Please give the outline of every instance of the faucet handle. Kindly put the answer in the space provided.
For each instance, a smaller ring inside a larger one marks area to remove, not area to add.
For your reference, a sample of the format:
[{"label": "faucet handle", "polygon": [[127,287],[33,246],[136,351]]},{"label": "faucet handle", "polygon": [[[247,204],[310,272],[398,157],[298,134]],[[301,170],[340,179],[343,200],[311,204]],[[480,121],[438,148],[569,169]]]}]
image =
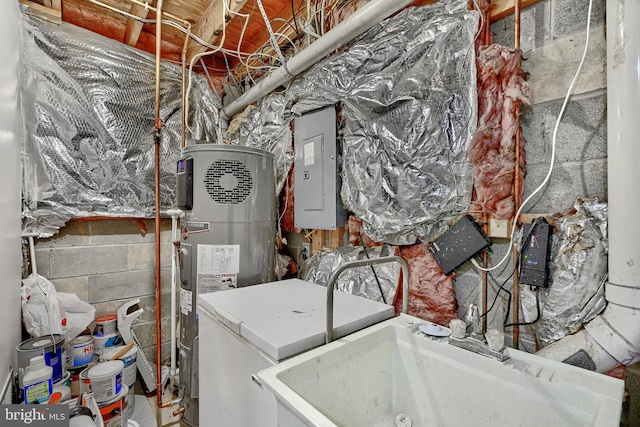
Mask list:
[{"label": "faucet handle", "polygon": [[501,351],[505,347],[504,342],[505,338],[504,333],[499,331],[495,329],[489,329],[485,335],[489,348],[493,351]]},{"label": "faucet handle", "polygon": [[451,330],[451,335],[453,338],[460,339],[464,339],[466,336],[466,325],[465,321],[459,319],[455,319],[450,322],[449,327]]}]

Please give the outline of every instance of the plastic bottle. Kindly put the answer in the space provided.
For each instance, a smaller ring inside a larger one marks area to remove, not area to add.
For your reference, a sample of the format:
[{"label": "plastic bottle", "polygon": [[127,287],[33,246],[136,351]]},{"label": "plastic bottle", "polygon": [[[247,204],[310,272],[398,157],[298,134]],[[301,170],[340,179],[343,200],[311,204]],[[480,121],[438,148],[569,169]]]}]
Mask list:
[{"label": "plastic bottle", "polygon": [[62,402],[62,393],[58,391],[54,391],[50,396],[48,402],[48,404],[58,404]]},{"label": "plastic bottle", "polygon": [[37,356],[30,359],[30,364],[26,371],[23,380],[23,387],[24,403],[28,404],[33,403],[47,403],[52,392],[53,387],[52,380],[53,368],[45,364],[44,356]]}]

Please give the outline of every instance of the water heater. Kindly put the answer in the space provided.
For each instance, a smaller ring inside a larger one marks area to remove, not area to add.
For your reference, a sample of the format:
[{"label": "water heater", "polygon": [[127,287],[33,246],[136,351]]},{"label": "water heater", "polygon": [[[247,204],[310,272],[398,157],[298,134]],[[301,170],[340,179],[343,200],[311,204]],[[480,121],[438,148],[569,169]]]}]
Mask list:
[{"label": "water heater", "polygon": [[188,426],[197,426],[199,405],[198,368],[198,329],[197,298],[199,294],[274,281],[274,270],[276,215],[274,155],[266,151],[250,147],[205,143],[195,143],[185,147],[177,166],[177,205],[186,212],[181,224],[180,267],[181,271],[179,372],[185,410],[182,423]]}]

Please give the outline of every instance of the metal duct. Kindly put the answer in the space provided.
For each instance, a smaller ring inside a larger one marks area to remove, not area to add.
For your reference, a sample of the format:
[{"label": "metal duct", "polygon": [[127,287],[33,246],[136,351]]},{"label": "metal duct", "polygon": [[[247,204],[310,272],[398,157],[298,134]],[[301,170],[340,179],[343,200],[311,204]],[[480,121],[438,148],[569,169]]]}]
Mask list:
[{"label": "metal duct", "polygon": [[586,352],[593,362],[597,371],[606,372],[619,364],[630,365],[640,360],[640,258],[640,240],[637,228],[637,213],[640,208],[640,195],[633,186],[637,181],[637,160],[640,156],[640,145],[638,139],[640,124],[637,115],[640,110],[640,1],[608,0],[606,9],[607,53],[608,188],[609,216],[609,279],[605,292],[608,305],[604,312],[586,325],[584,329],[545,348],[537,354],[556,360],[564,360],[579,353]]}]

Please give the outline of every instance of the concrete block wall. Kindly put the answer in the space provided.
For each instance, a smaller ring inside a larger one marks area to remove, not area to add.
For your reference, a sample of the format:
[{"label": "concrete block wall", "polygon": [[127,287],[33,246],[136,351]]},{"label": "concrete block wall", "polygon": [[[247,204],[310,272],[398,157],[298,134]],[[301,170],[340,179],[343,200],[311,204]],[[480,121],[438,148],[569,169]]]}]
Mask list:
[{"label": "concrete block wall", "polygon": [[[588,0],[542,0],[523,10],[521,17],[521,46],[523,53],[522,67],[528,74],[533,93],[531,105],[523,105],[521,119],[527,162],[527,173],[525,181],[525,199],[535,190],[547,174],[551,160],[552,140],[555,124],[566,94],[582,56],[586,34]],[[605,0],[594,0],[588,53],[582,70],[557,132],[554,171],[546,188],[526,206],[523,212],[538,213],[553,213],[564,212],[571,208],[576,198],[596,197],[605,202],[607,198],[606,82]],[[470,265],[456,273],[455,288],[460,307],[458,315],[463,318],[470,302],[480,303],[481,275]],[[496,43],[514,46],[514,17],[512,15],[491,24]],[[501,327],[506,307],[506,294],[501,293],[494,309],[487,317],[489,327]],[[530,327],[520,327],[519,348],[531,352],[537,350]],[[495,271],[496,281],[501,284],[514,271],[511,258],[508,264]],[[492,249],[494,262],[500,261],[508,246],[506,241],[495,241]],[[489,279],[489,306],[494,299],[498,286]],[[511,290],[512,280],[505,287]],[[511,333],[509,328],[504,332]]]},{"label": "concrete block wall", "polygon": [[[107,220],[72,220],[53,237],[36,241],[36,260],[38,273],[48,279],[55,285],[57,292],[75,293],[80,299],[93,305],[96,309],[96,316],[115,313],[122,304],[137,297],[144,311],[134,324],[133,329],[148,359],[155,362],[156,309],[155,304],[155,225],[153,220],[111,219]],[[161,224],[162,334],[162,358],[165,362],[169,358],[170,342],[171,236],[171,220],[163,220]]]}]

